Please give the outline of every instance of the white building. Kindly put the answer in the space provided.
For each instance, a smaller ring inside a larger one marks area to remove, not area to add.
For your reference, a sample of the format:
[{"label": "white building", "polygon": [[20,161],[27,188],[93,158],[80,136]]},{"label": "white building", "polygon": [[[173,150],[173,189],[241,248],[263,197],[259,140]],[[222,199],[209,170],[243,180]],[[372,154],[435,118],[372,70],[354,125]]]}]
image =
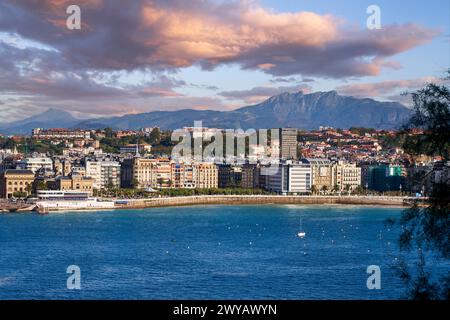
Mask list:
[{"label": "white building", "polygon": [[120,187],[120,163],[115,161],[86,161],[86,177],[91,177],[93,180],[93,188],[98,190],[108,188],[111,184],[115,187]]},{"label": "white building", "polygon": [[30,158],[26,158],[21,160],[17,162],[17,169],[30,170],[34,173],[36,173],[39,169],[43,168],[47,170],[52,171],[53,169],[53,160],[47,157],[32,157]]},{"label": "white building", "polygon": [[267,176],[267,184],[266,188],[271,191],[282,193],[298,193],[303,194],[311,192],[312,176],[311,167],[309,164],[293,163],[284,163],[279,165],[277,172],[274,174]]}]

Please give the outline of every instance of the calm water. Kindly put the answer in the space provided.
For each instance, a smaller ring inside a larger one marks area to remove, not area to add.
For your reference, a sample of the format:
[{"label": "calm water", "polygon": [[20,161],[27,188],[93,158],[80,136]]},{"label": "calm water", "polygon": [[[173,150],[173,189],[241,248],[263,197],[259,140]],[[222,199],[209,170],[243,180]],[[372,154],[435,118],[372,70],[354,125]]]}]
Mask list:
[{"label": "calm water", "polygon": [[[396,255],[396,241],[399,231],[397,226],[389,230],[383,223],[388,218],[398,218],[402,209],[344,206],[197,206],[193,207],[147,209],[143,210],[64,213],[58,213],[42,216],[31,214],[16,214],[0,215],[0,299],[24,298],[39,299],[271,299],[393,299],[402,297],[402,286],[391,267]],[[373,264],[382,267],[382,290],[367,290],[366,267]],[[66,285],[67,277],[66,270],[69,265],[78,265],[81,269],[81,290],[67,290]],[[295,237],[300,228],[300,216],[307,235],[305,239]]]}]

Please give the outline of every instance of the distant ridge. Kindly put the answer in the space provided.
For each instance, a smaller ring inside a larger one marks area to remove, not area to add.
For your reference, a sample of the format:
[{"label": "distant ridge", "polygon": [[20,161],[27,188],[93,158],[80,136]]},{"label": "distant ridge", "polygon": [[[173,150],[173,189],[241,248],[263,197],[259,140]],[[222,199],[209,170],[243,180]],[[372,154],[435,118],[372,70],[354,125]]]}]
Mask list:
[{"label": "distant ridge", "polygon": [[341,96],[335,91],[305,94],[301,92],[293,93],[284,93],[272,97],[261,103],[231,111],[194,110],[188,109],[173,111],[157,111],[139,114],[126,115],[118,117],[92,119],[81,121],[73,117],[69,113],[50,109],[41,115],[20,121],[14,122],[4,128],[0,127],[0,133],[29,133],[33,127],[76,127],[88,129],[95,129],[109,127],[116,129],[137,129],[143,127],[159,126],[164,129],[176,129],[188,126],[193,126],[195,120],[203,120],[203,126],[222,128],[256,128],[294,127],[309,130],[316,129],[320,126],[330,126],[338,128],[361,127],[384,129],[394,129],[399,127],[411,116],[412,111],[401,104],[394,102],[381,102],[371,99],[360,99],[348,96]]},{"label": "distant ridge", "polygon": [[75,126],[81,120],[74,117],[68,112],[59,109],[51,108],[46,111],[38,115],[33,116],[25,119],[9,123],[10,124],[5,125],[0,124],[0,133],[5,134],[30,134],[33,128],[69,128]]}]

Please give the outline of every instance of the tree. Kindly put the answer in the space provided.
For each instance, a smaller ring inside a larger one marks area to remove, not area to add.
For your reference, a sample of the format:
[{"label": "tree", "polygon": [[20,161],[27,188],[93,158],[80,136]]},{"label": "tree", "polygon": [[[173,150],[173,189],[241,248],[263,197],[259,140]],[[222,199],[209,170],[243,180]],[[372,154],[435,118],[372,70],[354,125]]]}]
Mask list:
[{"label": "tree", "polygon": [[23,191],[16,191],[13,193],[13,197],[15,198],[22,199],[27,197],[27,193]]},{"label": "tree", "polygon": [[355,190],[355,193],[360,195],[361,194],[365,193],[364,192],[364,190],[362,186],[357,186]]},{"label": "tree", "polygon": [[114,138],[114,130],[113,132],[112,128],[108,128],[110,127],[106,128],[105,129],[105,134],[106,138]]},{"label": "tree", "polygon": [[316,186],[314,185],[312,185],[311,188],[311,192],[312,194],[316,194],[317,192],[318,191]]},{"label": "tree", "polygon": [[137,189],[140,185],[139,180],[135,178],[133,178],[131,182],[131,184],[132,188]]},{"label": "tree", "polygon": [[40,180],[36,182],[36,188],[35,186],[36,191],[41,190],[48,190],[48,187],[46,183],[45,182],[45,181]]},{"label": "tree", "polygon": [[160,142],[161,138],[161,133],[159,128],[154,128],[151,132],[149,136],[149,142],[152,144],[158,144]]},{"label": "tree", "polygon": [[351,189],[351,185],[347,184],[345,186],[345,190],[349,196]]},{"label": "tree", "polygon": [[162,178],[158,178],[157,181],[158,186],[159,184],[159,188],[162,188],[162,184],[163,185],[165,180]]},{"label": "tree", "polygon": [[[400,250],[409,252],[414,251],[418,254],[417,262],[414,268],[402,261],[398,265],[399,274],[407,287],[407,296],[412,299],[450,299],[450,277],[448,273],[442,276],[433,274],[433,269],[428,268],[427,258],[437,255],[447,261],[450,257],[450,222],[449,218],[450,208],[450,194],[448,189],[450,181],[446,180],[440,180],[433,183],[429,197],[425,202],[425,206],[421,205],[416,201],[407,209],[403,212],[400,221],[403,227],[399,240]],[[440,156],[444,163],[450,160],[450,89],[444,85],[430,83],[424,88],[412,93],[414,109],[414,114],[410,120],[404,127],[402,132],[405,137],[404,150],[409,154],[413,156],[424,154],[432,156]],[[429,174],[439,170],[437,162]],[[421,134],[416,134],[419,129]],[[450,79],[450,69],[448,74]]]},{"label": "tree", "polygon": [[332,190],[333,193],[335,193],[339,192],[340,189],[338,185],[337,184],[335,185],[334,186]]},{"label": "tree", "polygon": [[328,190],[328,186],[324,185],[323,187],[322,185],[321,191],[324,193],[322,194],[327,194]]},{"label": "tree", "polygon": [[116,186],[113,180],[111,179],[110,178],[107,185],[107,189],[110,190],[115,189],[116,187]]}]

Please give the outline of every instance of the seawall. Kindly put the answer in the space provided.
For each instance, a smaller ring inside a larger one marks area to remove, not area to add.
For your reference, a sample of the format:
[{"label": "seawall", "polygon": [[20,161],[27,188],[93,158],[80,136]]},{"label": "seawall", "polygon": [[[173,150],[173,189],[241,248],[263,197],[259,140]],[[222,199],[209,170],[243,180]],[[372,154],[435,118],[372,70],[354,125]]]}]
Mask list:
[{"label": "seawall", "polygon": [[258,195],[218,195],[214,196],[193,196],[162,198],[138,199],[123,200],[124,203],[116,204],[116,208],[139,208],[158,207],[177,206],[200,205],[243,205],[247,204],[256,205],[279,204],[303,204],[308,205],[331,204],[354,205],[368,205],[391,206],[402,206],[406,205],[409,198],[401,197],[390,197],[350,196],[280,196],[272,195],[268,196]]}]

